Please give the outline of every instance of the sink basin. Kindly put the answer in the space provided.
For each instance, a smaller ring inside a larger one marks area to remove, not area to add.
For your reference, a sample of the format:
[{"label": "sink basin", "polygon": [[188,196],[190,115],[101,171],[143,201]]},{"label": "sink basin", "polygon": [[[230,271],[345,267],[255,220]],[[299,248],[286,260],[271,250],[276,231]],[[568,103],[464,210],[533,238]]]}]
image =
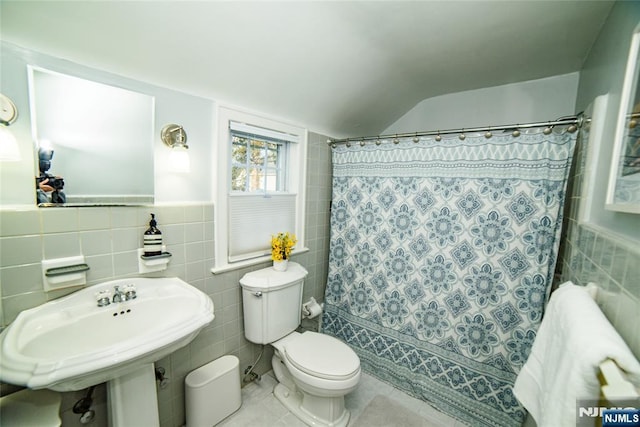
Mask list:
[{"label": "sink basin", "polygon": [[[0,336],[0,380],[34,389],[46,388],[58,391],[74,391],[121,377],[158,360],[192,341],[201,329],[214,320],[213,303],[207,295],[178,278],[131,278],[111,281],[85,288],[70,295],[21,312],[14,321]],[[131,284],[135,285],[137,297],[128,301],[97,307],[96,293]]]}]

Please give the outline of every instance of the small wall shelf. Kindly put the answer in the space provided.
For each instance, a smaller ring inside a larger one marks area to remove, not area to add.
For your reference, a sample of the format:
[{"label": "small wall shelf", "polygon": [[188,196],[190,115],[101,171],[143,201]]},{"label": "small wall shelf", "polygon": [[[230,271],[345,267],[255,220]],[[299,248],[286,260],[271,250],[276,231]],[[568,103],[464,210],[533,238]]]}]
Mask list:
[{"label": "small wall shelf", "polygon": [[78,286],[86,284],[86,272],[91,268],[85,262],[84,256],[76,256],[72,257],[62,258],[41,261],[44,290],[49,291],[74,286]]},{"label": "small wall shelf", "polygon": [[143,249],[138,249],[139,259],[138,257],[139,273],[148,273],[152,272],[161,271],[167,269],[168,264],[173,254],[166,252],[166,249],[163,245],[163,252],[158,255],[146,256]]}]

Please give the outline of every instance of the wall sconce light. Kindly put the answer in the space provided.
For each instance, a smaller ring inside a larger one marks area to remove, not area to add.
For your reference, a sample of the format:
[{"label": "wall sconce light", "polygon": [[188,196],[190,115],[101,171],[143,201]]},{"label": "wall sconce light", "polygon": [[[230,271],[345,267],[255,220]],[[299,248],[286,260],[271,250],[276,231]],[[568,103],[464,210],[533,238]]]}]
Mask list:
[{"label": "wall sconce light", "polygon": [[190,161],[188,153],[187,136],[182,126],[175,124],[167,124],[161,131],[161,138],[164,143],[171,148],[171,152],[169,156],[169,170],[174,172],[187,173],[190,171]]},{"label": "wall sconce light", "polygon": [[21,160],[20,152],[14,135],[7,127],[16,121],[18,114],[17,108],[10,98],[0,93],[0,162],[13,162]]}]

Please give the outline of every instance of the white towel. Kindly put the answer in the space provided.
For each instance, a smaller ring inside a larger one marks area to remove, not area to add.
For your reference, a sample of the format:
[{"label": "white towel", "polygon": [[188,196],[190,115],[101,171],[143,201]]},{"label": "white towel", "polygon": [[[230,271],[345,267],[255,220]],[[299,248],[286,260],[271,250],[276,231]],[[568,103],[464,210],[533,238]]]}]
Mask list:
[{"label": "white towel", "polygon": [[633,377],[640,379],[640,363],[635,358],[626,344],[606,318],[584,287],[567,282],[553,293],[548,304],[529,357],[518,376],[513,389],[515,396],[530,413],[539,427],[565,425],[576,425],[576,399],[598,399],[600,386],[597,376],[598,365],[607,358],[611,358]]}]

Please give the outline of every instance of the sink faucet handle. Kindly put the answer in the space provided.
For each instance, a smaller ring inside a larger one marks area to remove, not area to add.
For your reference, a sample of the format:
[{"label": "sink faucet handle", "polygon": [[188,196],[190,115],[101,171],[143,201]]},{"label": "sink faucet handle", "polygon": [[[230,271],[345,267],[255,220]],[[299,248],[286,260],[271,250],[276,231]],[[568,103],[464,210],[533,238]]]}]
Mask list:
[{"label": "sink faucet handle", "polygon": [[134,284],[128,284],[123,286],[122,287],[122,291],[125,295],[125,299],[128,300],[135,299],[137,296],[136,292],[136,288]]},{"label": "sink faucet handle", "polygon": [[111,296],[111,291],[107,289],[97,292],[95,295],[98,307],[104,307],[109,305],[110,304]]}]

